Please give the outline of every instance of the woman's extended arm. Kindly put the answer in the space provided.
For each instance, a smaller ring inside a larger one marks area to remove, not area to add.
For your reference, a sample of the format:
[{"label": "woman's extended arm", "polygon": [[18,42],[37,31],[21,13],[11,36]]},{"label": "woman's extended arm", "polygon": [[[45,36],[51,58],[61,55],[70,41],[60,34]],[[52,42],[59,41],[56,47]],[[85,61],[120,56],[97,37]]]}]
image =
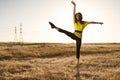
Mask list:
[{"label": "woman's extended arm", "polygon": [[76,6],[75,2],[73,1],[70,2],[74,5],[73,14],[73,18],[75,18]]},{"label": "woman's extended arm", "polygon": [[88,22],[91,24],[101,24],[102,26],[103,22]]}]

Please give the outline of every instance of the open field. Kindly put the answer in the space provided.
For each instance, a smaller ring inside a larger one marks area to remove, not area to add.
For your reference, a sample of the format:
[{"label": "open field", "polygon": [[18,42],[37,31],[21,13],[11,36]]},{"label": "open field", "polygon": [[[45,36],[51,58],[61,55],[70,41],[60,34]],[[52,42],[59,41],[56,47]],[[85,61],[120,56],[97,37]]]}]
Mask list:
[{"label": "open field", "polygon": [[20,45],[6,44],[2,44],[1,42],[0,47],[0,80],[120,80],[120,44],[83,44],[81,49],[81,53],[80,62],[79,66],[76,66],[75,48],[75,44],[56,44],[49,43],[29,44],[25,44],[21,46]]}]

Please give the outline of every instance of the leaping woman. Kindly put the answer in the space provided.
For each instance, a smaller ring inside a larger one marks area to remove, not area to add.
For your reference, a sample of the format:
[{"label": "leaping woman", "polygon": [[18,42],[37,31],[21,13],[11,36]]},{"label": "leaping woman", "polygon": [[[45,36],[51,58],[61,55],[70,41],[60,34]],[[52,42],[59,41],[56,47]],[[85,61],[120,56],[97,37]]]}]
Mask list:
[{"label": "leaping woman", "polygon": [[76,40],[76,52],[77,64],[79,64],[80,52],[81,45],[82,41],[82,33],[85,27],[89,24],[101,24],[102,26],[103,22],[96,22],[90,21],[92,22],[88,21],[84,21],[82,20],[83,18],[82,14],[80,12],[76,13],[76,5],[74,1],[71,1],[71,2],[73,5],[74,6],[73,11],[73,18],[74,28],[74,32],[72,33],[63,29],[60,28],[56,26],[51,22],[48,23],[50,24],[52,29],[55,29],[60,32],[65,34],[74,40]]}]

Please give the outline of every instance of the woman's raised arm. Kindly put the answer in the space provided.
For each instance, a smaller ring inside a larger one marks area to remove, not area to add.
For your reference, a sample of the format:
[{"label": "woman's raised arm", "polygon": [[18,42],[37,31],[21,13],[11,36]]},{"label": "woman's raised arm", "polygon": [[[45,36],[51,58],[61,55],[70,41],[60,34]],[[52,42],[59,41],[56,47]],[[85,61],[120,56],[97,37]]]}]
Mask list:
[{"label": "woman's raised arm", "polygon": [[75,2],[73,1],[70,2],[74,5],[73,14],[73,18],[75,18],[76,6]]}]

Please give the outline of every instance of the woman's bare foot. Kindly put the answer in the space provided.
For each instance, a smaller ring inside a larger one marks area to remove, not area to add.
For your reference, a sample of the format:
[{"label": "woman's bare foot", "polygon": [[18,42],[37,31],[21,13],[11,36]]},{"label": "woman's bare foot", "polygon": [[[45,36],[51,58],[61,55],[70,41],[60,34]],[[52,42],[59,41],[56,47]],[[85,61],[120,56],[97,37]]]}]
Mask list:
[{"label": "woman's bare foot", "polygon": [[51,28],[55,28],[56,26],[51,22],[48,23],[51,25]]}]

